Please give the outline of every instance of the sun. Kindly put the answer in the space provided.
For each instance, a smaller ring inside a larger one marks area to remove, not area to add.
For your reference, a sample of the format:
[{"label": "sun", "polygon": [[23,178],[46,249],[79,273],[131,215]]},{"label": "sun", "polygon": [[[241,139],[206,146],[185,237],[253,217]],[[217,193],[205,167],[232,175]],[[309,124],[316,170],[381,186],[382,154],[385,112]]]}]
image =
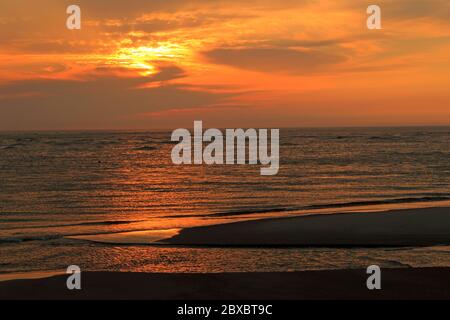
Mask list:
[{"label": "sun", "polygon": [[189,53],[188,49],[180,45],[171,43],[161,43],[156,46],[145,46],[121,48],[116,52],[110,56],[109,61],[112,64],[118,65],[125,68],[137,70],[140,75],[145,76],[153,75],[158,72],[158,67],[156,66],[162,62],[169,63],[178,63],[186,58]]}]

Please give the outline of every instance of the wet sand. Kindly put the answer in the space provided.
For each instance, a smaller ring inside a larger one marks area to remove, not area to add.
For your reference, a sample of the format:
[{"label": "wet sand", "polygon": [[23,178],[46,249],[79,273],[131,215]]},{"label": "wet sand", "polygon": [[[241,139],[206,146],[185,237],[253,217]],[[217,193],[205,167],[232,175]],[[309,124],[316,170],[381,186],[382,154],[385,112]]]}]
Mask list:
[{"label": "wet sand", "polygon": [[180,233],[168,239],[160,240],[164,243],[183,245],[238,246],[326,246],[334,247],[339,246],[425,246],[450,244],[450,207],[437,207],[386,211],[388,212],[365,212],[332,214],[266,219],[208,226],[183,229]]},{"label": "wet sand", "polygon": [[113,299],[168,300],[259,299],[263,300],[336,299],[450,299],[450,268],[406,268],[402,269],[382,269],[381,280],[382,290],[368,290],[366,286],[367,275],[365,270],[345,270],[311,271],[283,273],[245,273],[189,274],[126,273],[114,272],[82,272],[82,290],[69,291],[66,287],[66,275],[40,279],[17,280],[0,282],[0,299]]}]

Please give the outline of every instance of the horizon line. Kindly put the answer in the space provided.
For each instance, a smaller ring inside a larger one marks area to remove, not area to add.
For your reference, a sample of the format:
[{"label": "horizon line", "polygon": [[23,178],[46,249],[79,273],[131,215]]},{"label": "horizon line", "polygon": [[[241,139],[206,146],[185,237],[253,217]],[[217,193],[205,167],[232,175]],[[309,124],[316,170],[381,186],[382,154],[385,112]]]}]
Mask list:
[{"label": "horizon line", "polygon": [[[362,128],[360,129],[377,128],[443,128],[450,127],[450,124],[444,124],[440,125],[377,125],[355,126],[302,126],[304,127],[297,126],[261,127],[249,127],[239,126],[232,129],[247,129],[251,128],[258,129],[266,129],[264,128],[273,129],[355,129]],[[115,131],[120,132],[130,132],[137,131],[141,132],[150,131],[172,131],[179,128],[172,128],[107,128],[89,129],[85,128],[73,129],[32,129],[0,130],[0,133],[23,132],[111,132]],[[230,128],[212,127],[210,128],[224,129],[228,129]],[[194,128],[192,127],[186,127],[189,128]]]}]

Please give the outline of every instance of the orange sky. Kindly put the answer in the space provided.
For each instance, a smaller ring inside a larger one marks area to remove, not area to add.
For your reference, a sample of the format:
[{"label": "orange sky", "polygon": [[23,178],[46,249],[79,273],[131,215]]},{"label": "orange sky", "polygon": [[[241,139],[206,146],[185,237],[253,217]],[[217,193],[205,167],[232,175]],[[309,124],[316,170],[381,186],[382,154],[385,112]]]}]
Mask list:
[{"label": "orange sky", "polygon": [[[324,1],[304,0],[152,0],[115,1],[105,0],[64,1],[60,0],[2,0],[0,4],[0,130],[107,129],[139,129],[191,127],[193,120],[203,120],[208,127],[272,127],[406,125],[450,125],[450,2],[446,0],[388,0],[375,2],[382,8],[382,30],[367,30],[366,25],[366,7],[373,2],[356,0]],[[71,4],[79,4],[82,14],[82,30],[66,30],[66,7]]]}]

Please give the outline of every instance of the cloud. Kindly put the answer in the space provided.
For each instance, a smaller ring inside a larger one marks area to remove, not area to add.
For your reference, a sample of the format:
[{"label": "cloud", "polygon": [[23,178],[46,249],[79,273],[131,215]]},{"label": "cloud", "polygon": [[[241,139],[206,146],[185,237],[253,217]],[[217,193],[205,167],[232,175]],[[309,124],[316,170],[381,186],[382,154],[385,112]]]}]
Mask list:
[{"label": "cloud", "polygon": [[28,62],[24,63],[20,63],[4,65],[0,65],[0,71],[12,71],[17,74],[38,75],[46,75],[57,74],[70,70],[69,66],[61,63],[47,62]]},{"label": "cloud", "polygon": [[85,44],[75,43],[67,39],[60,38],[62,39],[53,40],[31,39],[24,42],[14,42],[14,41],[7,43],[11,48],[22,53],[45,54],[60,54],[71,53],[86,54],[91,52],[95,49],[99,50],[101,48],[98,43],[91,42],[90,44]]},{"label": "cloud", "polygon": [[388,1],[383,1],[379,4],[385,17],[392,20],[401,19],[433,18],[441,19],[448,22],[450,18],[450,2],[447,0],[386,0]]},{"label": "cloud", "polygon": [[201,9],[236,8],[251,10],[269,10],[284,9],[292,7],[299,7],[314,1],[312,0],[285,0],[281,1],[265,0],[241,0],[239,1],[233,0],[152,0],[114,1],[106,0],[78,0],[79,5],[95,13],[96,17],[100,17],[117,18],[125,15],[138,16],[145,12],[149,13],[156,12],[168,12],[170,13],[188,11],[195,11]]},{"label": "cloud", "polygon": [[156,13],[150,14],[146,13],[136,19],[130,19],[124,18],[120,19],[99,21],[97,25],[102,26],[102,30],[109,33],[127,34],[131,32],[137,32],[150,34],[157,32],[181,30],[203,27],[239,19],[248,19],[256,16],[247,13],[229,14],[213,12],[214,13],[196,12],[189,12],[169,14],[160,14]]},{"label": "cloud", "polygon": [[[180,68],[174,65],[167,64],[169,65],[160,64],[159,67],[160,68],[159,72],[151,77],[151,81],[165,81],[172,80],[184,77],[186,76],[186,74],[183,69]],[[152,60],[152,64],[158,64],[157,62],[153,61]]]},{"label": "cloud", "polygon": [[256,42],[258,46],[268,46],[272,47],[291,48],[299,47],[300,48],[307,48],[326,47],[339,45],[346,42],[351,40],[339,39],[325,39],[317,40],[313,39],[309,40],[287,39],[272,39],[270,40],[264,40]]},{"label": "cloud", "polygon": [[[399,21],[426,18],[442,20],[444,22],[448,22],[450,18],[450,2],[447,0],[379,0],[373,3],[374,4],[380,6],[382,13],[382,20]],[[348,0],[346,1],[341,1],[338,6],[345,10],[355,10],[359,12],[364,12],[368,5],[372,3],[365,1],[360,1]]]},{"label": "cloud", "polygon": [[[100,68],[89,75],[83,80],[70,80],[40,79],[16,81],[0,85],[0,127],[5,130],[10,129],[39,129],[78,128],[127,127],[146,126],[146,119],[137,115],[176,108],[194,108],[217,104],[233,95],[232,93],[217,93],[202,91],[197,88],[193,90],[187,85],[180,85],[160,82],[183,76],[182,70],[173,66],[168,66],[161,69],[159,73],[150,77],[128,77],[118,76]],[[144,87],[152,83],[161,85]]]},{"label": "cloud", "polygon": [[343,62],[347,59],[343,54],[313,49],[307,50],[298,50],[283,48],[248,48],[244,49],[217,49],[203,53],[209,61],[213,63],[227,65],[242,69],[265,72],[271,72],[293,74],[304,74],[326,70],[326,68],[339,63]]}]

